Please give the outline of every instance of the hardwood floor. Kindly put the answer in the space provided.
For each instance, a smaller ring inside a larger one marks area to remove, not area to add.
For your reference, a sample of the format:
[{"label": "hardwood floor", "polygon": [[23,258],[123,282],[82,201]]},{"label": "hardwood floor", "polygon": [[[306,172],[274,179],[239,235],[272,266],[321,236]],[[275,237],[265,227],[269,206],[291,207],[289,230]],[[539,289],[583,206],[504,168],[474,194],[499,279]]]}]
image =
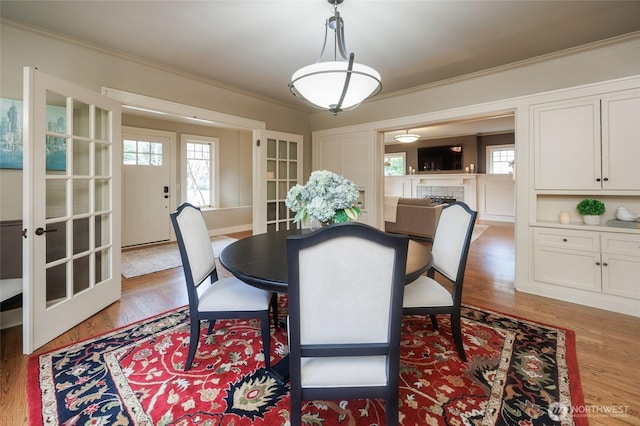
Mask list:
[{"label": "hardwood floor", "polygon": [[[467,268],[463,299],[464,303],[574,330],[581,382],[590,425],[608,425],[621,424],[640,425],[640,318],[633,317],[518,292],[513,289],[514,269],[513,225],[486,221],[489,227],[471,246]],[[187,304],[181,267],[152,274],[123,280],[123,292],[122,299],[64,334],[37,351],[37,354],[112,330],[130,323]],[[27,357],[22,354],[22,327],[14,327],[0,332],[1,361],[0,366],[0,425],[27,425],[26,376]],[[230,235],[239,238],[248,234],[242,233]],[[606,415],[613,410],[616,416]]]}]

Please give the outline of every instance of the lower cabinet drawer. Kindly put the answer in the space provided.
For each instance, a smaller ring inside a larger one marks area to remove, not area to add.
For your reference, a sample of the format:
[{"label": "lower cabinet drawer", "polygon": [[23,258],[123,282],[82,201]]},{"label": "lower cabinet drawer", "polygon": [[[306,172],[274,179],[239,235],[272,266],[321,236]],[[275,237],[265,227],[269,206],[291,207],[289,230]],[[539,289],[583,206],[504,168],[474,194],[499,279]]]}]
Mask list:
[{"label": "lower cabinet drawer", "polygon": [[534,251],[534,277],[536,281],[580,289],[600,292],[602,288],[601,281],[601,277],[600,254],[583,251],[560,250],[547,247],[536,247]]},{"label": "lower cabinet drawer", "polygon": [[640,235],[610,234],[602,234],[602,251],[605,253],[619,254],[640,257]]},{"label": "lower cabinet drawer", "polygon": [[600,237],[598,233],[594,232],[544,228],[536,228],[534,231],[534,245],[539,246],[553,247],[565,249],[582,250],[600,252]]}]

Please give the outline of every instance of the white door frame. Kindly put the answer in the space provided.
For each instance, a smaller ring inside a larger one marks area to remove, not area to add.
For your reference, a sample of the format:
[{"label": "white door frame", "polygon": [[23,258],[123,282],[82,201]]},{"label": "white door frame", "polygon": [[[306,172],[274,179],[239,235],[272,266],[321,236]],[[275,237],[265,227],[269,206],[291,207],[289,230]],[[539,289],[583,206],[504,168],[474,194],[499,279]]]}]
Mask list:
[{"label": "white door frame", "polygon": [[[198,125],[232,129],[251,130],[255,135],[257,131],[266,129],[266,123],[261,121],[214,111],[188,105],[142,95],[134,93],[111,88],[103,87],[101,92],[105,95],[121,102],[123,111],[132,110],[139,110],[147,112],[151,114],[158,114],[158,118],[162,118],[163,115],[187,121],[190,121]],[[253,178],[253,185],[254,203],[255,201],[255,195],[259,189],[256,185],[256,180]],[[171,239],[175,241],[175,236],[172,229]],[[175,175],[172,183],[174,186],[177,179]],[[171,194],[177,194],[175,187]],[[172,167],[176,170],[176,165],[172,163]],[[254,158],[256,154],[254,149]]]}]

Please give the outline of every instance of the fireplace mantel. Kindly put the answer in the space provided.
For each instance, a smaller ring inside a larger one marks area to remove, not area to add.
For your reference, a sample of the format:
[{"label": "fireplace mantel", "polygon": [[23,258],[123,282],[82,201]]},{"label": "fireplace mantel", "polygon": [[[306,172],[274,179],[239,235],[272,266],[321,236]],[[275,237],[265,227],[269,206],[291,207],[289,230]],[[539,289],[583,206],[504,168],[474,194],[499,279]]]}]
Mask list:
[{"label": "fireplace mantel", "polygon": [[[459,201],[463,201],[471,208],[477,210],[477,191],[476,187],[477,175],[472,173],[452,174],[421,174],[400,176],[385,176],[385,195],[393,195],[411,198],[423,198],[431,195],[440,197],[445,196],[451,196]],[[460,195],[456,194],[463,194],[461,199]]]}]

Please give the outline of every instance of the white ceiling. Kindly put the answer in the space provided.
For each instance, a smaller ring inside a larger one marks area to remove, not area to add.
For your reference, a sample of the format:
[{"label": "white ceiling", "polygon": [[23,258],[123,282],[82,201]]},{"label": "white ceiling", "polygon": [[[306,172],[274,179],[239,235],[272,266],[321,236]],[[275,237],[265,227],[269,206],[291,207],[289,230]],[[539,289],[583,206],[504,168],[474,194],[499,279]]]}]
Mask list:
[{"label": "white ceiling", "polygon": [[[325,19],[332,15],[331,5],[325,0],[98,1],[25,1],[1,0],[0,15],[4,19],[39,28],[104,48],[140,58],[303,109],[308,107],[290,93],[287,85],[294,70],[316,61],[322,46]],[[346,0],[338,8],[344,20],[347,48],[356,54],[356,61],[373,67],[382,74],[382,93],[395,92],[512,63],[640,30],[640,1],[539,1],[517,0],[506,1],[364,0]]]}]

